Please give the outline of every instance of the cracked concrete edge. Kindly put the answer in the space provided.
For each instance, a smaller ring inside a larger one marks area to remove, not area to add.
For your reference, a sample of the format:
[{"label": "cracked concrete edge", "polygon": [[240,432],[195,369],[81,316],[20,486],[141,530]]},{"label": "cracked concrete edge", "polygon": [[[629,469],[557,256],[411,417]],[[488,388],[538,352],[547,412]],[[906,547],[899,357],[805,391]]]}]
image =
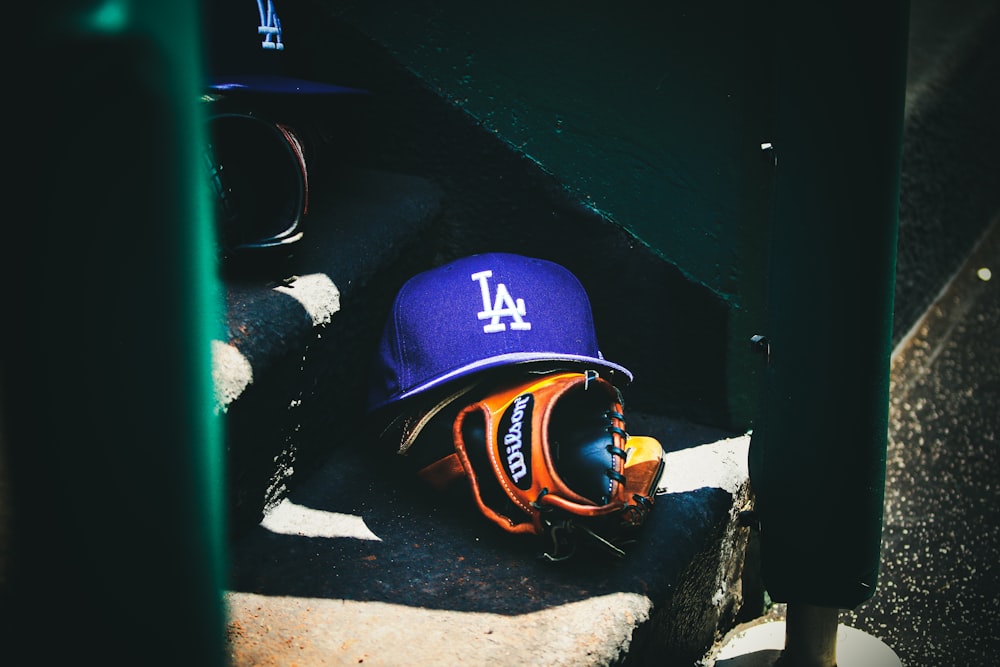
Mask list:
[{"label": "cracked concrete edge", "polygon": [[335,599],[269,598],[253,594],[230,593],[226,595],[230,616],[231,656],[235,665],[287,665],[293,662],[301,667],[321,665],[362,664],[373,666],[458,664],[473,665],[544,665],[573,667],[586,664],[614,664],[627,653],[633,627],[648,620],[652,604],[647,597],[633,593],[616,593],[517,616],[419,608],[382,602]]}]

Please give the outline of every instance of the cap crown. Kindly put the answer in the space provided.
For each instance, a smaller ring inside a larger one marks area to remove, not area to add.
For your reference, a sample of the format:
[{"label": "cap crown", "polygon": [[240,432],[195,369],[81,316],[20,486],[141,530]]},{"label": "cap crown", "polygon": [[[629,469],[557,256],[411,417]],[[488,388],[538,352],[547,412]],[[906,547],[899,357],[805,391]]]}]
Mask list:
[{"label": "cap crown", "polygon": [[622,380],[631,381],[631,372],[604,359],[599,350],[589,297],[578,279],[564,267],[549,261],[505,253],[486,253],[463,258],[412,277],[399,291],[383,333],[369,398],[372,410],[439,385],[489,369],[518,363],[553,362],[553,367],[585,366],[604,368]]}]

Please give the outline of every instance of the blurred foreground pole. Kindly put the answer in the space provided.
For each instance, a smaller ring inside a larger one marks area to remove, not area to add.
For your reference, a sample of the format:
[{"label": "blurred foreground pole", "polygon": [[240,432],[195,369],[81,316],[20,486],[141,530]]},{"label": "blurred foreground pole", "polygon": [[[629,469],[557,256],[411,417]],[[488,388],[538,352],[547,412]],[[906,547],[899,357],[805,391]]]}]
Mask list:
[{"label": "blurred foreground pole", "polygon": [[211,208],[202,184],[201,51],[199,5],[195,0],[109,0],[101,2],[21,3],[15,10],[11,70],[16,82],[6,88],[10,164],[16,206],[8,199],[2,260],[5,286],[0,449],[2,519],[0,589],[4,663],[60,665],[225,665],[223,591],[225,568],[221,421],[213,412],[210,345],[220,323]]},{"label": "blurred foreground pole", "polygon": [[772,31],[762,37],[773,51],[773,136],[763,139],[774,144],[775,190],[771,224],[766,338],[769,350],[762,406],[751,441],[750,472],[761,530],[762,570],[765,588],[775,602],[788,602],[788,632],[799,626],[799,609],[829,608],[806,627],[836,627],[836,610],[855,607],[873,595],[879,571],[888,423],[888,394],[909,4],[904,0],[875,3],[799,3],[782,0],[774,4]]}]

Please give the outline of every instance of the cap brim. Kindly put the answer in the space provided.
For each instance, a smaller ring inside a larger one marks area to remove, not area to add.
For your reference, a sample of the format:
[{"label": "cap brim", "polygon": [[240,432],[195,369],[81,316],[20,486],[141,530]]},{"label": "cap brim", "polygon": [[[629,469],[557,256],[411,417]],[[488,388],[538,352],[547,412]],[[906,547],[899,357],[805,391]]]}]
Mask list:
[{"label": "cap brim", "polygon": [[472,363],[435,377],[375,405],[370,406],[369,412],[379,412],[394,404],[406,402],[431,390],[448,385],[461,380],[472,381],[488,371],[503,371],[507,372],[539,370],[575,370],[596,369],[617,387],[627,386],[633,379],[632,372],[622,366],[606,360],[577,355],[556,355],[549,353],[522,353],[500,355]]},{"label": "cap brim", "polygon": [[307,80],[268,75],[241,75],[239,76],[220,77],[209,82],[209,88],[215,91],[229,93],[272,94],[285,95],[366,95],[371,93],[367,90]]}]

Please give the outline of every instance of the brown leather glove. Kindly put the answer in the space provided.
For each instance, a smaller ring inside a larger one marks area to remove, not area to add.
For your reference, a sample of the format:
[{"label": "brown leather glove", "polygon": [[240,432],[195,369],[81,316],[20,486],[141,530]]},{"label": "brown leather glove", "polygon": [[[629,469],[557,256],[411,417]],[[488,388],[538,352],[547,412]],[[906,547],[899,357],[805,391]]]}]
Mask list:
[{"label": "brown leather glove", "polygon": [[[597,544],[621,557],[652,509],[655,493],[663,468],[663,448],[655,438],[626,433],[621,394],[595,371],[580,372],[555,372],[518,379],[498,387],[459,410],[452,424],[454,451],[421,468],[417,474],[431,485],[444,489],[463,479],[469,484],[475,501],[482,514],[509,533],[543,536],[553,545],[542,554],[551,561],[568,558],[582,539]],[[415,439],[412,448],[421,447],[420,439]]]}]

